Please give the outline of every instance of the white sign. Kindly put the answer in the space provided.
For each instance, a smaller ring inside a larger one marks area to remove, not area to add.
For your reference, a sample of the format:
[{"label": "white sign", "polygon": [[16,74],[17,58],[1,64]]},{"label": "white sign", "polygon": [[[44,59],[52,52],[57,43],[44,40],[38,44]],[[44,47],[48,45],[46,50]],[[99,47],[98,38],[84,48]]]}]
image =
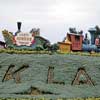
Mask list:
[{"label": "white sign", "polygon": [[33,43],[34,39],[34,35],[33,37],[31,33],[23,33],[21,32],[17,34],[14,39],[15,44],[19,46],[26,45],[24,46],[29,46]]}]

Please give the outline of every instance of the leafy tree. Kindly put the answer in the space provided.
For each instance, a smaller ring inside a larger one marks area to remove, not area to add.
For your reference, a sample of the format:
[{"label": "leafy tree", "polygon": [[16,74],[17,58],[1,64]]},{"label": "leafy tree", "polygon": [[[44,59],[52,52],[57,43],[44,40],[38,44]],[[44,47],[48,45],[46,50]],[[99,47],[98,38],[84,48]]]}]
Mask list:
[{"label": "leafy tree", "polygon": [[52,51],[56,52],[59,48],[58,44],[57,43],[53,43],[55,44],[51,45]]},{"label": "leafy tree", "polygon": [[46,50],[50,50],[51,46],[51,45],[49,41],[45,42],[44,41],[43,48]]},{"label": "leafy tree", "polygon": [[2,30],[3,37],[4,35],[5,42],[8,48],[9,45],[13,45],[13,34],[12,33],[7,31],[8,30],[4,30],[3,32]]},{"label": "leafy tree", "polygon": [[9,50],[10,49],[14,49],[14,45],[8,45]]}]

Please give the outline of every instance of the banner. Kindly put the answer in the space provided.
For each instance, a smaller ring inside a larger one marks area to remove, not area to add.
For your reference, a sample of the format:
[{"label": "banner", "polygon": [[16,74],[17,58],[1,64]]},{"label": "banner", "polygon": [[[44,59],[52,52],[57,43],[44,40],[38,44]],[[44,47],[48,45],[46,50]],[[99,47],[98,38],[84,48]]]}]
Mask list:
[{"label": "banner", "polygon": [[31,33],[23,33],[21,32],[17,34],[14,38],[14,43],[18,46],[24,46],[22,45],[27,46],[31,46],[31,44],[32,44],[34,40],[34,35],[33,37]]}]

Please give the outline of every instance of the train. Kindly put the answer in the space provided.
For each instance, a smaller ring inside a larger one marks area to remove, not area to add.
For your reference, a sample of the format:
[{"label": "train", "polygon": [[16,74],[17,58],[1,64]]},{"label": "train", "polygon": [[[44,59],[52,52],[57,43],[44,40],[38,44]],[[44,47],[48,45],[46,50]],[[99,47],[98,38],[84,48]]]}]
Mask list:
[{"label": "train", "polygon": [[92,40],[89,40],[87,35],[86,33],[84,38],[83,33],[83,31],[78,32],[74,29],[76,28],[69,28],[69,32],[66,36],[62,42],[58,42],[57,45],[54,45],[52,46],[49,40],[44,38],[45,37],[40,36],[40,29],[35,29],[35,28],[30,31],[31,32],[23,33],[21,30],[21,24],[22,24],[21,22],[17,22],[17,26],[18,30],[14,34],[10,32],[9,32],[6,30],[2,31],[3,37],[4,35],[5,43],[6,46],[4,46],[4,43],[1,43],[0,45],[5,48],[23,49],[30,49],[37,50],[37,48],[41,50],[45,50],[44,49],[53,51],[53,49],[56,49],[56,51],[59,47],[60,52],[68,52],[72,51],[77,52],[77,51],[88,52],[94,51],[96,52],[100,52],[100,30],[97,26],[97,28],[91,28],[87,31],[90,33],[91,39]]},{"label": "train", "polygon": [[83,32],[82,31],[80,32],[76,32],[74,28],[73,30],[75,31],[71,31],[68,33],[67,34],[63,41],[62,42],[58,42],[59,46],[60,52],[64,53],[72,51],[77,52],[78,51],[85,52],[89,52],[93,51],[96,52],[100,52],[100,32],[97,32],[96,28],[91,28],[87,31],[90,33],[91,38],[89,41],[88,36],[86,32],[85,36],[83,36]]}]

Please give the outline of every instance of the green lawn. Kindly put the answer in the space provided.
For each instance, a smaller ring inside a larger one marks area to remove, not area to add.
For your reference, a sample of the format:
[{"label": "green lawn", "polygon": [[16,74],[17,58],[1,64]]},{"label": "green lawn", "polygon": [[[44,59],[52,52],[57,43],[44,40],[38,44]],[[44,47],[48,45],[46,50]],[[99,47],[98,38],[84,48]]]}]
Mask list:
[{"label": "green lawn", "polygon": [[[87,97],[100,97],[100,57],[83,56],[77,55],[63,54],[65,55],[57,54],[52,55],[44,54],[11,54],[1,53],[0,56],[0,97],[27,97],[31,98],[33,96],[29,94],[32,86],[33,87],[34,87],[41,91],[52,93],[53,94],[42,94],[34,96],[36,97],[42,97],[40,96],[49,97],[64,97],[69,98],[82,97],[86,98]],[[14,80],[14,79],[2,82],[3,77],[7,69],[10,64],[14,64],[15,66],[15,70],[19,68],[24,64],[28,64],[30,67],[20,73],[21,81],[21,83],[17,84],[16,83]],[[77,70],[80,67],[84,67],[89,75],[93,81],[95,85],[95,86],[89,85],[83,84],[85,85],[74,85],[72,86],[71,84],[76,74]],[[54,80],[61,81],[65,82],[65,85],[55,84],[47,84],[46,79],[47,81],[48,67],[50,66],[54,67]]]}]

